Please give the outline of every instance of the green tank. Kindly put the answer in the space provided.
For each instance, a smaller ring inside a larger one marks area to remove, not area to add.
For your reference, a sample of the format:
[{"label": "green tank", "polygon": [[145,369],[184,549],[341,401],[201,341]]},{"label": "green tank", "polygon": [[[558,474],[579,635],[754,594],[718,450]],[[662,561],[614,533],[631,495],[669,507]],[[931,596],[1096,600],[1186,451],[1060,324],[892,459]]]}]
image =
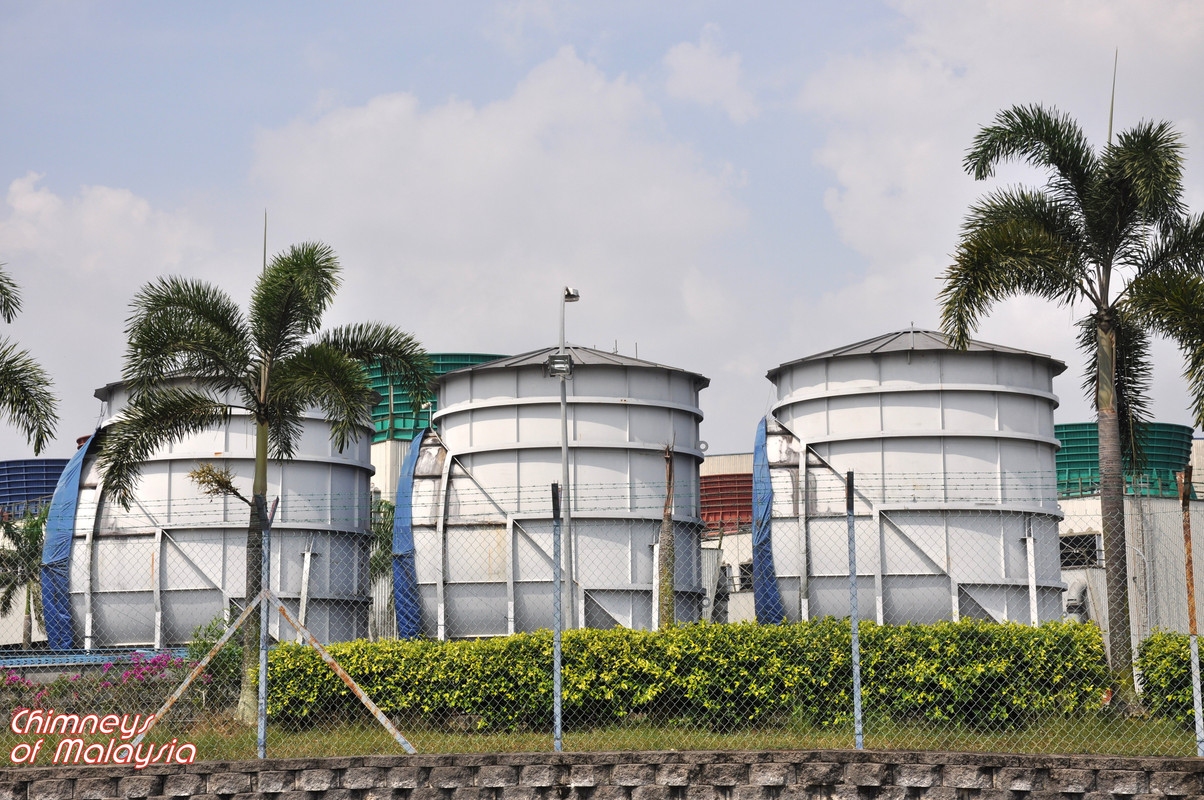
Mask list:
[{"label": "green tank", "polygon": [[[1144,437],[1145,469],[1138,473],[1126,472],[1126,494],[1146,496],[1178,497],[1175,473],[1181,471],[1190,461],[1194,429],[1188,426],[1164,423],[1150,423],[1143,428]],[[1056,456],[1059,497],[1067,498],[1097,494],[1099,490],[1099,448],[1097,422],[1055,424],[1055,435],[1062,445]]]}]

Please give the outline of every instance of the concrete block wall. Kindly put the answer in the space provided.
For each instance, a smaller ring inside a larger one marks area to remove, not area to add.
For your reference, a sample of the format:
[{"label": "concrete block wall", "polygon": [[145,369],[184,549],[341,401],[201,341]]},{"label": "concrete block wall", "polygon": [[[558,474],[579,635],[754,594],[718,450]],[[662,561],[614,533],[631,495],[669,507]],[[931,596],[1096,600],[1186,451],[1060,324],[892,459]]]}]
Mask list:
[{"label": "concrete block wall", "polygon": [[1102,800],[1204,799],[1204,759],[1087,756],[1035,756],[926,752],[857,751],[680,752],[546,753],[380,756],[154,765],[141,770],[119,765],[84,767],[20,767],[0,770],[0,800],[81,800],[185,798],[204,800],[266,798],[270,800]]}]

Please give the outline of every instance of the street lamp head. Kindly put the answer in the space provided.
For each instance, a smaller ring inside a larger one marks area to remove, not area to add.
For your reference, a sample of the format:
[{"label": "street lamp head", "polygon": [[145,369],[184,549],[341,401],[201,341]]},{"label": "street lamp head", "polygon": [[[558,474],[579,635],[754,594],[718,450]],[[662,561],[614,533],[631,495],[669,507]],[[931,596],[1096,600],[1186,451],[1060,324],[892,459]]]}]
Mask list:
[{"label": "street lamp head", "polygon": [[580,294],[577,289],[569,287],[564,287],[563,293],[563,298],[565,302],[577,302],[580,298]]}]

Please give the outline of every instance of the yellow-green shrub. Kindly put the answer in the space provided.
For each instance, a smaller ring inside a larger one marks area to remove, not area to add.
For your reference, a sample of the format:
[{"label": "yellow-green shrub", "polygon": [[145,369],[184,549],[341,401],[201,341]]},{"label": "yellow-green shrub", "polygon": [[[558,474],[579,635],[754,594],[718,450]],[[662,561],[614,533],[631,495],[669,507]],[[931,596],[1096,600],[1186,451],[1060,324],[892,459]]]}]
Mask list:
[{"label": "yellow-green shrub", "polygon": [[[567,631],[563,639],[563,696],[565,725],[578,728],[614,723],[632,715],[724,730],[795,716],[819,725],[841,725],[852,719],[851,631],[848,621],[828,618],[790,625],[684,625],[657,632],[621,629]],[[862,683],[867,711],[903,718],[920,718],[989,727],[1017,726],[1040,714],[1063,714],[1097,706],[1108,679],[1098,627],[1075,623],[1048,623],[1039,627],[967,621],[895,626],[861,625]],[[329,646],[333,655],[387,714],[483,730],[543,729],[552,716],[551,633],[542,631],[494,639],[450,642],[420,641],[349,642]],[[297,645],[281,645],[270,653],[269,714],[276,720],[313,721],[328,715],[359,714],[358,702],[315,653]]]}]

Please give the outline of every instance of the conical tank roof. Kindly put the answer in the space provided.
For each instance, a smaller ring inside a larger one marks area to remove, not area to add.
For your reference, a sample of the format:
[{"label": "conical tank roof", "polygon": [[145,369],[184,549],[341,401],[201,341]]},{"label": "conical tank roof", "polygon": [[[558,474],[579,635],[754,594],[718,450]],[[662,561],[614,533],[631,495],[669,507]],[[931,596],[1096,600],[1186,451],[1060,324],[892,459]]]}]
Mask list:
[{"label": "conical tank roof", "polygon": [[[767,372],[767,378],[774,382],[779,372],[785,368],[803,363],[841,357],[874,355],[884,353],[929,350],[957,350],[949,342],[948,337],[942,332],[910,327],[780,364]],[[1065,363],[1048,355],[971,339],[967,342],[964,352],[995,352],[1026,356],[1047,361],[1050,365],[1052,374],[1056,376],[1066,370]]]},{"label": "conical tank roof", "polygon": [[[698,390],[709,386],[709,379],[697,373],[617,353],[603,351],[592,348],[566,344],[565,351],[571,355],[575,366],[606,366],[666,370],[694,376]],[[467,372],[534,366],[544,367],[549,355],[560,352],[556,345],[505,358],[501,358],[483,363],[466,367],[446,374],[463,374]]]}]

